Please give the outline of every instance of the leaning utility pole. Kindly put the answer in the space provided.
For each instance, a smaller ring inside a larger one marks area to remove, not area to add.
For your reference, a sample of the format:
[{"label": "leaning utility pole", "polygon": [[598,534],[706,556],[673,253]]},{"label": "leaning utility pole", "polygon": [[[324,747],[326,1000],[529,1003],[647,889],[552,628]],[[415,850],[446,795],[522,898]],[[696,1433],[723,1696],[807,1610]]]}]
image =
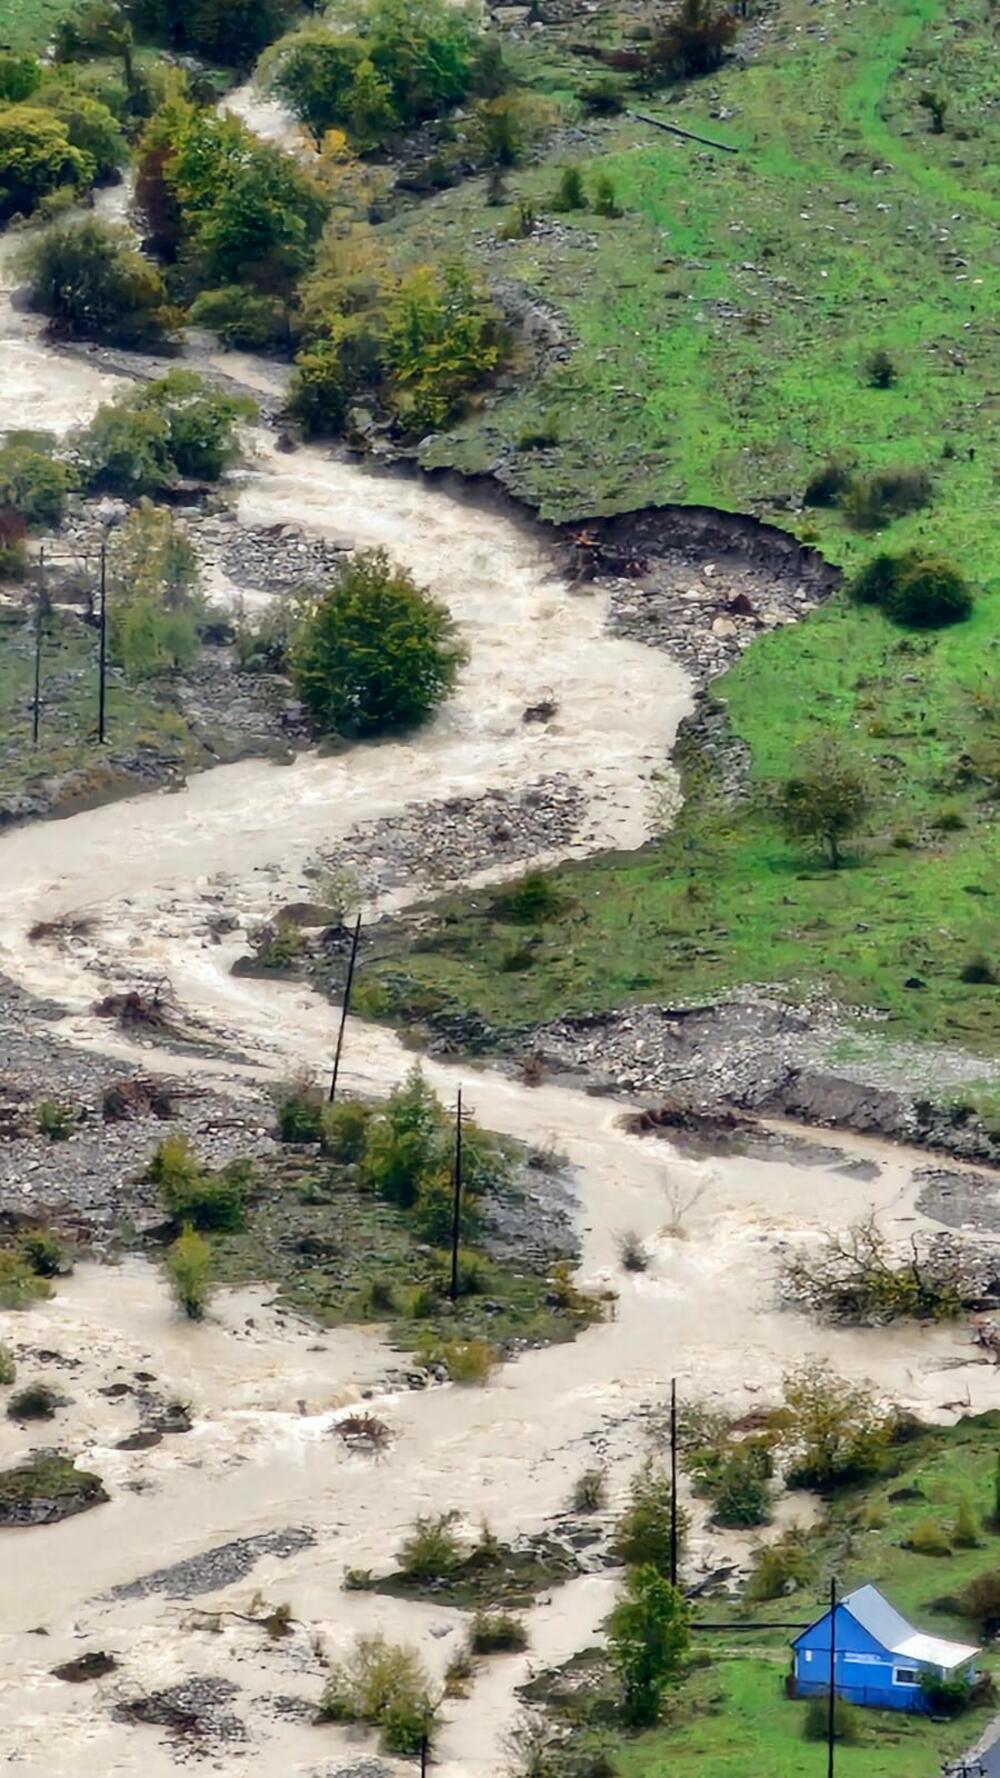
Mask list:
[{"label": "leaning utility pole", "polygon": [[37,747],[39,743],[41,695],[41,666],[43,619],[43,611],[45,600],[45,566],[44,545],[39,552],[38,581],[34,617],[34,672],[32,714],[32,746]]},{"label": "leaning utility pole", "polygon": [[461,1213],[462,1169],[462,1089],[460,1085],[457,1096],[454,1160],[451,1274],[449,1290],[450,1301],[456,1302],[459,1294],[459,1256]]},{"label": "leaning utility pole", "polygon": [[106,535],[102,541],[100,553],[100,590],[99,645],[98,741],[102,746],[106,742],[106,688],[107,666],[107,540]]},{"label": "leaning utility pole", "polygon": [[361,914],[359,913],[356,920],[344,991],[341,1017],[328,1099],[329,1104],[333,1105],[335,1101],[340,1064],[359,944],[361,925]]}]

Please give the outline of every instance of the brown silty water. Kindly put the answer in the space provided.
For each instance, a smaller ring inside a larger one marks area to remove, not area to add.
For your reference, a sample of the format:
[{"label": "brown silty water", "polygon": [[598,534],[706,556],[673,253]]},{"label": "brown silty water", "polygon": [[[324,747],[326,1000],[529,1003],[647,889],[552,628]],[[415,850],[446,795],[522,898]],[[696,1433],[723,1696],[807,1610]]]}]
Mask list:
[{"label": "brown silty water", "polygon": [[[997,1372],[977,1363],[965,1329],[827,1330],[773,1306],[777,1245],[877,1208],[890,1232],[917,1229],[913,1154],[839,1137],[838,1148],[878,1163],[874,1183],[824,1167],[724,1156],[695,1160],[628,1134],[617,1121],[624,1105],[554,1085],[531,1090],[498,1072],[427,1062],[429,1079],[450,1100],[461,1080],[482,1123],[533,1145],[555,1141],[575,1172],[584,1283],[618,1289],[617,1315],[568,1346],[525,1354],[483,1389],[393,1390],[384,1379],[398,1361],[374,1329],[317,1331],[268,1307],[265,1291],[224,1292],[205,1327],[180,1323],[155,1272],[137,1260],[114,1268],[81,1267],[50,1302],[0,1332],[73,1358],[68,1409],[30,1442],[64,1441],[106,1480],[112,1503],[56,1526],[2,1534],[0,1742],[26,1778],[174,1772],[163,1731],[113,1719],[112,1703],[195,1676],[229,1679],[241,1688],[231,1706],[252,1736],[217,1753],[213,1769],[281,1777],[332,1772],[370,1744],[337,1727],[318,1730],[274,1697],[316,1702],[324,1671],[309,1635],[335,1654],[372,1627],[417,1644],[438,1676],[462,1637],[459,1613],[340,1589],[347,1567],[386,1567],[416,1512],[455,1508],[471,1534],[485,1516],[501,1538],[538,1531],[564,1509],[574,1480],[601,1449],[617,1502],[642,1451],[641,1419],[676,1374],[683,1392],[732,1409],[774,1397],[787,1366],[814,1353],[922,1413],[948,1418],[960,1396],[976,1408],[1000,1405]],[[307,989],[230,976],[242,940],[208,944],[204,916],[220,895],[245,925],[304,890],[303,866],[317,850],[330,852],[358,820],[561,772],[587,795],[589,814],[575,851],[638,846],[646,837],[651,783],[691,702],[685,675],[662,654],[605,635],[602,595],[573,596],[528,533],[419,482],[379,476],[315,448],[280,457],[260,433],[252,466],[235,481],[241,519],[257,524],[284,521],[363,544],[383,544],[450,605],[471,647],[457,696],[421,735],[281,767],[250,761],[197,777],[185,788],[8,834],[0,843],[0,969],[67,1008],[58,1030],[76,1044],[132,1056],[148,1070],[212,1072],[217,1084],[280,1076],[328,1050],[331,1009]],[[440,1745],[443,1778],[500,1771],[517,1682],[591,1641],[613,1597],[614,1576],[598,1570],[556,1591],[529,1614],[530,1653],[490,1664],[466,1700],[448,1704]],[[190,1606],[159,1593],[107,1599],[109,1589],[233,1539],[307,1524],[317,1542],[285,1558],[264,1554],[248,1574],[209,1596],[244,1612],[255,1589],[288,1601],[303,1628],[274,1645],[236,1616],[217,1634],[189,1625]],[[0,311],[0,360],[9,424],[66,427],[91,413],[113,384],[93,365],[52,353],[30,319]],[[137,974],[169,976],[180,1000],[246,1056],[245,1064],[191,1062],[110,1037],[89,1010],[104,990],[132,982]],[[121,1422],[101,1387],[142,1369],[192,1405],[193,1431],[142,1453],[115,1450]],[[414,1058],[389,1031],[353,1024],[346,1061],[346,1088],[385,1094]],[[343,1451],[328,1426],[365,1389],[394,1431],[390,1453],[379,1463]],[[98,915],[96,935],[71,952],[27,945],[32,923],[72,909]],[[97,1646],[119,1656],[121,1669],[97,1685],[71,1687],[48,1675],[55,1662]],[[653,1263],[643,1276],[621,1275],[614,1236],[628,1226],[647,1240]],[[691,1562],[709,1565],[746,1547],[705,1527],[697,1512]],[[522,710],[555,682],[559,716],[544,728],[522,723]],[[699,1196],[680,1239],[666,1232],[673,1186]],[[24,1450],[24,1437],[2,1422],[0,1463]]]}]

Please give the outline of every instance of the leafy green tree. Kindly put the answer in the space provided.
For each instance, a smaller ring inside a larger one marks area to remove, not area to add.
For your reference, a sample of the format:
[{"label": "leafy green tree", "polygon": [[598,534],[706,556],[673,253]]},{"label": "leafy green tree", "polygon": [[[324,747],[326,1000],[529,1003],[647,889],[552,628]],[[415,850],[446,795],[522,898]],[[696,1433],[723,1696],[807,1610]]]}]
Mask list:
[{"label": "leafy green tree", "polygon": [[263,352],[279,344],[287,344],[290,332],[290,319],[287,307],[280,298],[255,294],[242,285],[235,283],[218,289],[208,290],[200,294],[191,306],[188,317],[190,324],[210,330],[225,348]]},{"label": "leafy green tree", "polygon": [[442,270],[421,265],[404,274],[385,297],[383,327],[383,363],[393,382],[393,404],[399,417],[413,429],[432,430],[446,425],[459,409],[462,397],[496,367],[500,357],[502,337],[499,316],[488,299],[475,287],[465,266],[455,262]]},{"label": "leafy green tree", "polygon": [[552,202],[552,208],[559,213],[565,213],[587,209],[587,199],[581,171],[578,166],[565,166],[562,171],[558,187]]},{"label": "leafy green tree", "polygon": [[670,79],[683,79],[712,72],[721,65],[726,51],[738,34],[738,22],[731,10],[717,0],[681,0],[681,4],[654,39],[651,59],[654,66]]},{"label": "leafy green tree", "polygon": [[[671,1565],[671,1506],[672,1492],[669,1476],[651,1460],[647,1459],[633,1478],[628,1503],[618,1522],[614,1539],[614,1551],[619,1560],[630,1566],[651,1566],[662,1574],[669,1574]],[[677,1508],[678,1554],[682,1551],[687,1529],[687,1514]]]},{"label": "leafy green tree", "polygon": [[134,42],[132,25],[125,8],[114,0],[86,0],[82,6],[64,16],[57,26],[54,44],[56,59],[61,62],[70,62],[90,56],[117,56],[121,58],[126,88],[130,95],[135,91],[136,79],[133,55]]},{"label": "leafy green tree", "polygon": [[363,1166],[366,1181],[382,1195],[402,1208],[411,1208],[416,1202],[422,1185],[441,1165],[445,1121],[442,1107],[419,1065],[415,1064],[399,1087],[390,1095],[383,1112],[371,1121],[366,1140]]},{"label": "leafy green tree", "polygon": [[128,148],[120,125],[106,104],[63,81],[53,80],[45,84],[36,96],[35,103],[46,108],[65,125],[70,143],[88,158],[93,167],[92,177],[98,181],[107,179],[124,166],[128,158]]},{"label": "leafy green tree", "polygon": [[0,508],[10,510],[23,518],[27,526],[58,524],[64,513],[68,493],[76,483],[71,466],[47,452],[26,444],[13,443],[0,448]]},{"label": "leafy green tree", "polygon": [[41,84],[43,70],[38,60],[34,55],[22,54],[0,49],[0,102],[7,104],[22,102],[30,97]]},{"label": "leafy green tree", "polygon": [[93,179],[94,165],[90,157],[71,144],[66,125],[48,110],[35,104],[0,105],[0,223],[17,214],[29,215],[43,199],[62,187],[85,187]]},{"label": "leafy green tree", "polygon": [[261,70],[265,80],[309,129],[318,144],[332,127],[346,126],[351,108],[351,96],[358,69],[365,56],[365,47],[360,38],[333,33],[323,25],[310,23],[280,42],[262,59]]},{"label": "leafy green tree", "polygon": [[681,1593],[651,1564],[644,1564],[627,1574],[622,1597],[610,1619],[609,1644],[611,1659],[620,1683],[623,1719],[632,1727],[651,1727],[659,1717],[664,1691],[682,1670],[689,1648],[688,1609]]},{"label": "leafy green tree", "polygon": [[310,605],[293,649],[291,666],[298,689],[318,732],[369,735],[413,726],[427,719],[453,688],[465,652],[448,609],[419,587],[406,569],[392,564],[384,549],[354,555],[337,585]]},{"label": "leafy green tree", "polygon": [[288,26],[292,11],[292,0],[133,0],[132,11],[142,31],[162,38],[177,48],[193,51],[208,60],[239,68],[248,68],[262,51]]},{"label": "leafy green tree", "polygon": [[141,677],[187,665],[194,657],[198,644],[195,556],[193,548],[168,511],[143,500],[114,535],[110,554],[109,608],[109,639],[112,656],[133,676]]},{"label": "leafy green tree", "polygon": [[839,1377],[827,1362],[808,1360],[784,1378],[784,1400],[790,1416],[788,1439],[793,1461],[787,1476],[789,1486],[815,1488],[824,1492],[877,1473],[885,1461],[897,1423],[895,1412],[882,1408],[870,1390]]},{"label": "leafy green tree", "polygon": [[775,801],[778,820],[788,839],[816,840],[826,848],[831,868],[835,870],[841,865],[843,844],[863,827],[871,811],[872,801],[865,772],[860,764],[834,736],[829,737],[804,749],[801,766],[778,790]]},{"label": "leafy green tree", "polygon": [[247,398],[230,396],[188,371],[177,370],[101,408],[90,425],[74,434],[71,443],[83,483],[90,491],[116,493],[131,497],[160,492],[183,474],[207,481],[217,480],[239,457],[238,422],[253,417],[256,405]]},{"label": "leafy green tree", "polygon": [[158,345],[179,319],[170,304],[161,272],[135,248],[129,230],[92,218],[51,227],[26,250],[25,260],[32,306],[49,317],[64,332],[76,338],[93,339],[133,347]]},{"label": "leafy green tree", "polygon": [[886,602],[887,613],[898,623],[915,628],[938,628],[963,621],[972,613],[974,602],[972,591],[959,571],[942,558],[911,552],[898,560],[893,583]]},{"label": "leafy green tree", "polygon": [[212,1252],[209,1242],[193,1228],[187,1226],[176,1241],[168,1248],[165,1258],[165,1266],[177,1305],[189,1319],[200,1320],[204,1318],[210,1296],[213,1269]]},{"label": "leafy green tree", "polygon": [[725,1460],[713,1485],[713,1518],[717,1524],[728,1527],[749,1527],[765,1524],[771,1519],[771,1502],[768,1481],[770,1466],[767,1450],[752,1442],[737,1446]]},{"label": "leafy green tree", "polygon": [[166,448],[177,473],[202,480],[216,481],[239,459],[239,422],[253,419],[258,411],[252,398],[231,395],[206,382],[195,373],[187,370],[172,370],[163,377],[148,384],[138,397],[139,405],[163,416],[166,427]]}]

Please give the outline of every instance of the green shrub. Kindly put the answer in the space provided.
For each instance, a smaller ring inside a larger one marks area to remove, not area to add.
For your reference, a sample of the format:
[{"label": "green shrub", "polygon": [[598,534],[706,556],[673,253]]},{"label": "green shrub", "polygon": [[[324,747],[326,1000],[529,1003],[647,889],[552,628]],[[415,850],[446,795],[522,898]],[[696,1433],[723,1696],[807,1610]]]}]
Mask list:
[{"label": "green shrub", "polygon": [[53,1419],[62,1399],[45,1383],[35,1383],[27,1385],[13,1394],[8,1401],[6,1408],[7,1417],[12,1420],[27,1422]]},{"label": "green shrub", "polygon": [[787,1486],[813,1488],[825,1493],[877,1474],[884,1465],[899,1420],[894,1410],[882,1407],[870,1390],[839,1377],[825,1361],[806,1361],[783,1379],[787,1420],[786,1438],[793,1458],[786,1475]]},{"label": "green shrub", "polygon": [[605,1470],[598,1468],[585,1470],[577,1479],[572,1490],[571,1501],[571,1509],[578,1513],[596,1512],[604,1508],[607,1502],[607,1480]]},{"label": "green shrub", "polygon": [[278,1090],[275,1096],[279,1138],[284,1144],[313,1144],[321,1139],[326,1108],[319,1089],[308,1081],[298,1081]]},{"label": "green shrub", "polygon": [[925,470],[902,466],[874,472],[867,477],[855,477],[841,503],[845,515],[854,528],[861,531],[879,530],[896,518],[924,508],[929,502],[932,494],[931,478]]},{"label": "green shrub", "polygon": [[22,518],[28,527],[57,525],[64,514],[67,496],[74,484],[73,474],[69,466],[45,451],[25,444],[9,444],[0,449],[0,508],[11,510]]},{"label": "green shrub", "polygon": [[68,1273],[71,1269],[66,1247],[51,1230],[42,1227],[23,1232],[18,1238],[17,1250],[38,1277],[51,1278]]},{"label": "green shrub", "polygon": [[322,1698],[319,1712],[320,1720],[367,1723],[380,1729],[385,1750],[407,1756],[419,1754],[423,1741],[431,1742],[436,1711],[425,1670],[416,1652],[404,1646],[389,1644],[382,1635],[360,1636],[350,1657],[343,1664],[332,1668]]},{"label": "green shrub", "polygon": [[[827,1694],[816,1694],[808,1700],[803,1725],[803,1737],[810,1742],[826,1742],[829,1730],[829,1699]],[[848,1745],[856,1745],[861,1739],[861,1727],[857,1709],[839,1695],[834,1701],[834,1738],[836,1742]]]},{"label": "green shrub", "polygon": [[17,104],[30,97],[41,84],[43,73],[41,65],[35,55],[15,53],[5,50],[0,52],[0,102],[7,104]]},{"label": "green shrub", "polygon": [[602,75],[579,90],[579,99],[584,112],[595,117],[606,117],[616,115],[624,109],[625,97],[622,88],[612,75]]},{"label": "green shrub", "polygon": [[215,481],[238,460],[239,450],[238,422],[252,418],[257,408],[248,398],[230,396],[190,372],[177,370],[100,408],[91,424],[73,435],[72,444],[88,492],[120,494],[129,498],[157,493],[171,486],[180,475]]},{"label": "green shrub", "polygon": [[849,585],[850,596],[857,603],[886,607],[895,587],[900,559],[884,551],[869,559]]},{"label": "green shrub", "polygon": [[739,1528],[756,1526],[768,1523],[771,1517],[771,1501],[768,1479],[770,1471],[769,1455],[764,1447],[749,1442],[744,1445],[737,1445],[722,1466],[713,1489],[713,1520],[721,1526]]},{"label": "green shrub", "polygon": [[764,1602],[794,1591],[808,1584],[812,1577],[815,1559],[803,1533],[796,1528],[787,1532],[778,1540],[755,1551],[750,1577],[746,1590],[746,1596],[749,1602]]},{"label": "green shrub", "polygon": [[497,230],[497,238],[506,241],[528,238],[533,232],[536,222],[536,215],[531,205],[525,200],[521,199],[516,201],[506,213]]},{"label": "green shrub", "polygon": [[979,1520],[968,1497],[964,1496],[960,1499],[951,1533],[951,1541],[955,1548],[976,1548],[982,1543],[981,1530]]},{"label": "green shrub", "polygon": [[660,75],[670,79],[684,79],[712,72],[721,65],[727,49],[735,38],[739,27],[735,15],[717,0],[681,0],[680,4],[654,38],[650,60],[650,78]]},{"label": "green shrub", "polygon": [[927,1519],[914,1524],[904,1542],[904,1547],[920,1554],[938,1557],[949,1557],[952,1552],[952,1544],[948,1534],[944,1527],[934,1520]]},{"label": "green shrub", "polygon": [[202,292],[190,307],[188,318],[190,323],[214,333],[224,348],[260,352],[279,345],[287,345],[290,337],[290,323],[287,306],[277,298],[254,292],[238,285]]},{"label": "green shrub", "polygon": [[996,985],[999,979],[996,968],[982,952],[973,955],[960,969],[959,978],[962,982],[973,985]]},{"label": "green shrub", "polygon": [[[629,1567],[653,1566],[660,1574],[669,1575],[671,1563],[671,1506],[672,1492],[669,1476],[648,1458],[633,1478],[628,1503],[617,1524],[613,1544],[615,1556]],[[678,1506],[677,1515],[678,1559],[683,1549],[687,1531],[687,1514]]]},{"label": "green shrub", "polygon": [[78,1115],[74,1107],[61,1104],[51,1099],[40,1102],[35,1114],[37,1131],[51,1141],[56,1142],[67,1140],[71,1135],[78,1122]]},{"label": "green shrub", "polygon": [[553,879],[540,871],[532,871],[521,879],[502,888],[494,900],[494,911],[499,920],[514,924],[540,924],[559,916],[565,910],[565,900]]},{"label": "green shrub", "polygon": [[92,217],[51,227],[25,250],[25,266],[31,304],[63,332],[74,337],[132,347],[156,346],[175,328],[179,317],[170,305],[164,280],[159,270],[136,249],[129,230]]},{"label": "green shrub", "polygon": [[448,1512],[433,1516],[418,1516],[409,1535],[399,1549],[398,1560],[402,1572],[414,1579],[425,1580],[438,1579],[454,1573],[463,1561],[462,1547],[454,1530],[455,1512]]},{"label": "green shrub", "polygon": [[528,1635],[522,1620],[515,1615],[504,1611],[491,1612],[480,1608],[474,1615],[470,1631],[470,1644],[473,1655],[484,1655],[497,1652],[518,1652],[528,1648]]},{"label": "green shrub", "polygon": [[301,960],[306,951],[305,937],[299,925],[288,917],[280,917],[273,921],[266,921],[255,927],[248,933],[248,940],[257,962],[264,969],[282,971],[294,968]]},{"label": "green shrub", "polygon": [[552,209],[559,213],[568,213],[587,209],[587,199],[580,167],[570,165],[562,170],[559,183],[551,204]]},{"label": "green shrub", "polygon": [[213,1174],[204,1173],[187,1137],[179,1133],[164,1138],[154,1152],[147,1177],[159,1186],[162,1204],[175,1222],[206,1230],[234,1230],[241,1226],[244,1212],[245,1178],[240,1168],[230,1167]]},{"label": "green shrub", "polygon": [[976,1623],[978,1633],[984,1637],[993,1637],[1000,1628],[1000,1567],[992,1565],[989,1569],[971,1579],[961,1587],[953,1602],[953,1608],[962,1616]]},{"label": "green shrub", "polygon": [[459,1385],[485,1385],[500,1361],[500,1353],[494,1345],[482,1338],[472,1338],[465,1340],[444,1341],[437,1350],[437,1358],[446,1368],[450,1381]]},{"label": "green shrub", "polygon": [[866,381],[871,387],[884,390],[893,386],[898,379],[898,370],[889,353],[882,347],[872,351],[865,359],[863,368]]},{"label": "green shrub", "polygon": [[385,550],[372,550],[354,556],[337,586],[309,607],[292,653],[293,676],[318,732],[369,735],[416,726],[428,718],[451,691],[466,655],[449,610],[416,584],[408,570],[391,563]]},{"label": "green shrub", "polygon": [[16,1379],[17,1369],[13,1353],[8,1346],[0,1343],[0,1387],[9,1387],[13,1385]]},{"label": "green shrub", "polygon": [[959,1676],[947,1678],[929,1668],[921,1671],[920,1678],[921,1693],[930,1711],[937,1717],[953,1717],[961,1714],[968,1709],[972,1699],[972,1683],[967,1677]]},{"label": "green shrub", "polygon": [[345,1099],[323,1109],[321,1120],[321,1144],[323,1153],[341,1164],[349,1165],[362,1162],[365,1153],[369,1125],[375,1108],[361,1100]]},{"label": "green shrub", "polygon": [[66,128],[70,143],[88,159],[93,169],[91,177],[97,181],[106,181],[128,162],[128,147],[123,133],[112,111],[99,99],[60,80],[50,80],[45,83],[36,96],[35,103],[50,111]]},{"label": "green shrub", "polygon": [[804,491],[803,502],[806,506],[824,508],[836,506],[851,485],[851,471],[843,463],[830,459],[812,475]]},{"label": "green shrub", "polygon": [[596,214],[613,219],[619,218],[623,213],[617,202],[614,184],[608,175],[599,175],[596,181],[594,190],[593,209]]},{"label": "green shrub", "polygon": [[612,1614],[609,1627],[609,1653],[620,1684],[622,1714],[626,1723],[635,1728],[651,1727],[659,1717],[663,1695],[669,1684],[679,1676],[689,1648],[688,1607],[678,1588],[666,1580],[656,1564],[645,1563],[630,1570],[625,1580],[622,1595]]},{"label": "green shrub", "polygon": [[971,591],[961,574],[949,564],[939,558],[921,556],[913,553],[900,559],[894,584],[889,594],[886,607],[889,615],[900,624],[922,628],[938,628],[965,620],[972,612],[974,601]]},{"label": "green shrub", "polygon": [[49,1298],[52,1294],[52,1286],[49,1280],[38,1275],[21,1253],[6,1249],[0,1249],[0,1310],[7,1311],[26,1309],[34,1302]]},{"label": "green shrub", "polygon": [[422,1184],[439,1170],[443,1142],[447,1126],[443,1111],[419,1064],[415,1064],[399,1087],[391,1094],[383,1112],[372,1119],[369,1126],[364,1157],[364,1175],[369,1184],[392,1202],[409,1209],[415,1204]]},{"label": "green shrub", "polygon": [[212,1255],[209,1243],[191,1226],[185,1226],[178,1238],[168,1250],[165,1257],[165,1266],[177,1305],[190,1320],[200,1320],[204,1318],[211,1291]]},{"label": "green shrub", "polygon": [[260,53],[289,25],[293,9],[292,0],[134,0],[132,11],[137,25],[146,33],[167,42],[176,49],[192,52],[209,61],[248,70]]},{"label": "green shrub", "polygon": [[0,105],[0,225],[17,214],[28,216],[46,199],[64,188],[80,188],[90,183],[94,173],[93,161],[70,143],[67,126],[49,111],[33,103]]}]

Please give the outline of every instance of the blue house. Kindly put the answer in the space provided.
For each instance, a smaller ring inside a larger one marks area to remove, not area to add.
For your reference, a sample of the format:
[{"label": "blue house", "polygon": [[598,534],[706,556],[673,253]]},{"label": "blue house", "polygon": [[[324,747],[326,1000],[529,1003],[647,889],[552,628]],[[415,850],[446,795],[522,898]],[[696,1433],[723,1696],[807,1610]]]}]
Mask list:
[{"label": "blue house", "polygon": [[[852,1703],[915,1712],[927,1710],[920,1675],[928,1670],[945,1679],[974,1678],[977,1648],[917,1632],[870,1583],[847,1595],[836,1607],[833,1639],[834,1659],[834,1688],[837,1694]],[[793,1641],[793,1693],[800,1698],[829,1692],[830,1683],[831,1612],[827,1612]]]}]

